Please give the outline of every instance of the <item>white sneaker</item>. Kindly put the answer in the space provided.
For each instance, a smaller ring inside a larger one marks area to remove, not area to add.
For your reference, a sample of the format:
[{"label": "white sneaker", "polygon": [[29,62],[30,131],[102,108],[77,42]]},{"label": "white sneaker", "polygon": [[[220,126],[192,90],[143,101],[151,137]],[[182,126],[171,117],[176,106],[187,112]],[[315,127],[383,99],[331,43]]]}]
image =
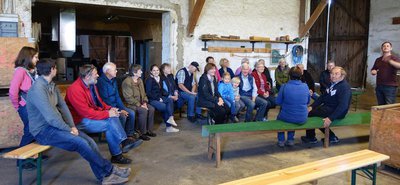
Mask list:
[{"label": "white sneaker", "polygon": [[172,116],[170,117],[169,118],[166,122],[174,126],[177,126],[177,124]]},{"label": "white sneaker", "polygon": [[179,129],[175,128],[171,126],[172,127],[167,127],[166,130],[166,132],[171,133],[175,132],[179,132]]}]

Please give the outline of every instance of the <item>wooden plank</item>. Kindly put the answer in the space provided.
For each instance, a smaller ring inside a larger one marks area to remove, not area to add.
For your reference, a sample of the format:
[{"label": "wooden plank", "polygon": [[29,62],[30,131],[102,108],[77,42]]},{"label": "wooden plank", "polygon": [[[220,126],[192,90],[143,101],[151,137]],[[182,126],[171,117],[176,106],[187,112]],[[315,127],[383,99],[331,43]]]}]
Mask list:
[{"label": "wooden plank", "polygon": [[285,185],[298,184],[313,181],[317,179],[339,173],[382,162],[383,161],[389,159],[389,156],[382,154],[369,150],[362,150],[359,151],[330,158],[295,166],[280,170],[250,177],[225,183],[223,185],[239,184],[244,185],[259,185],[263,184],[276,185]]},{"label": "wooden plank", "polygon": [[321,14],[326,6],[328,2],[328,0],[321,0],[321,1],[311,16],[309,20],[308,20],[303,28],[300,32],[299,35],[300,38],[304,37],[306,34],[310,29]]},{"label": "wooden plank", "polygon": [[46,146],[34,143],[30,143],[32,144],[27,145],[12,151],[7,153],[2,156],[5,158],[22,159],[33,158],[31,157],[35,158],[37,154],[38,154],[51,148],[50,146]]},{"label": "wooden plank", "polygon": [[297,42],[291,41],[275,41],[271,40],[267,41],[266,40],[248,39],[236,39],[220,38],[199,38],[203,41],[223,41],[240,42],[257,42],[274,43],[279,43],[290,44],[294,44]]},{"label": "wooden plank", "polygon": [[300,0],[300,8],[299,23],[299,32],[304,28],[305,24],[305,20],[306,6],[306,0]]},{"label": "wooden plank", "polygon": [[400,24],[400,17],[393,17],[392,25],[393,24]]},{"label": "wooden plank", "polygon": [[191,14],[188,25],[188,34],[189,36],[193,36],[194,29],[196,25],[200,15],[205,2],[205,0],[196,0],[196,2],[191,13]]}]

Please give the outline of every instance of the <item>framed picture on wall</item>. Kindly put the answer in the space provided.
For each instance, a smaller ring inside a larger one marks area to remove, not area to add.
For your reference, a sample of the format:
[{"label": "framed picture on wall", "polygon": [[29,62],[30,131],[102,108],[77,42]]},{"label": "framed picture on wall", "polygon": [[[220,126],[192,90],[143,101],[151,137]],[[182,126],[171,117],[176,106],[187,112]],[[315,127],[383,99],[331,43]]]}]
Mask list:
[{"label": "framed picture on wall", "polygon": [[281,55],[280,50],[276,49],[272,49],[271,52],[271,65],[278,65],[280,59],[283,58],[284,58],[284,54],[282,54]]}]

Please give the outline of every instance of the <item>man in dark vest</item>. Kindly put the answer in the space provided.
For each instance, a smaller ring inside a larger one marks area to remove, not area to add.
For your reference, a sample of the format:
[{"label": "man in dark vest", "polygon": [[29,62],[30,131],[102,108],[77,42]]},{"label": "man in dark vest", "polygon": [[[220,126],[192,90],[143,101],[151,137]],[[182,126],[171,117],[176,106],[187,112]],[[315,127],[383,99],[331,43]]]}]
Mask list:
[{"label": "man in dark vest", "polygon": [[[199,64],[195,61],[190,63],[190,65],[179,70],[176,75],[176,82],[178,86],[179,94],[178,104],[178,108],[182,107],[185,102],[188,102],[187,109],[187,116],[189,121],[194,122],[196,121],[196,117],[203,119],[201,115],[201,108],[199,107],[195,107],[196,98],[197,94],[197,84],[194,79],[194,75],[196,71],[199,71]],[[195,113],[195,108],[196,110],[196,116]]]},{"label": "man in dark vest", "polygon": [[258,107],[258,110],[255,119],[257,121],[264,121],[264,117],[266,109],[269,103],[260,97],[258,97],[257,91],[257,87],[255,83],[254,79],[250,74],[250,68],[248,64],[243,62],[242,66],[242,70],[240,74],[239,73],[239,77],[241,80],[239,86],[239,90],[240,98],[244,103],[247,109],[245,119],[246,122],[253,121],[253,110]]}]

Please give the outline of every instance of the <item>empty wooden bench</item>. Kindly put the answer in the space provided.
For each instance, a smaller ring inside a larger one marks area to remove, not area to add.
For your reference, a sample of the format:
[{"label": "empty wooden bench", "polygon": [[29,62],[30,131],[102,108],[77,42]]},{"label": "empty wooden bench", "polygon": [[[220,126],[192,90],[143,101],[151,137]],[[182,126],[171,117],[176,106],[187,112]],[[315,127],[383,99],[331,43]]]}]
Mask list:
[{"label": "empty wooden bench", "polygon": [[[262,134],[270,132],[300,130],[323,128],[323,123],[322,118],[316,117],[310,117],[305,124],[301,125],[294,124],[288,123],[278,120],[273,120],[265,122],[252,122],[229,124],[207,125],[202,126],[202,137],[209,137],[208,144],[208,158],[212,160],[212,155],[215,154],[216,160],[216,167],[218,167],[220,163],[221,157],[221,138],[224,136],[234,136],[247,135]],[[333,121],[330,127],[347,126],[357,125],[362,124],[369,124],[370,122],[371,116],[370,112],[366,112],[362,113],[350,113],[343,119]],[[329,128],[325,128],[325,138],[324,147],[329,147]]]},{"label": "empty wooden bench", "polygon": [[50,146],[46,146],[35,143],[32,143],[14,150],[4,154],[3,156],[4,158],[19,159],[25,160],[24,162],[20,162],[18,167],[19,171],[19,185],[22,185],[22,165],[27,163],[31,163],[36,164],[37,168],[37,184],[40,185],[41,183],[41,172],[42,152],[43,152],[51,148]]},{"label": "empty wooden bench", "polygon": [[316,185],[318,179],[339,173],[351,170],[352,171],[351,180],[352,185],[356,185],[356,171],[360,170],[372,181],[373,185],[376,185],[376,176],[378,164],[383,161],[389,159],[389,156],[369,150],[363,150],[355,152],[325,159],[300,165],[284,169],[263,174],[237,180],[225,183],[222,185],[267,185],[290,185],[311,182]]}]

